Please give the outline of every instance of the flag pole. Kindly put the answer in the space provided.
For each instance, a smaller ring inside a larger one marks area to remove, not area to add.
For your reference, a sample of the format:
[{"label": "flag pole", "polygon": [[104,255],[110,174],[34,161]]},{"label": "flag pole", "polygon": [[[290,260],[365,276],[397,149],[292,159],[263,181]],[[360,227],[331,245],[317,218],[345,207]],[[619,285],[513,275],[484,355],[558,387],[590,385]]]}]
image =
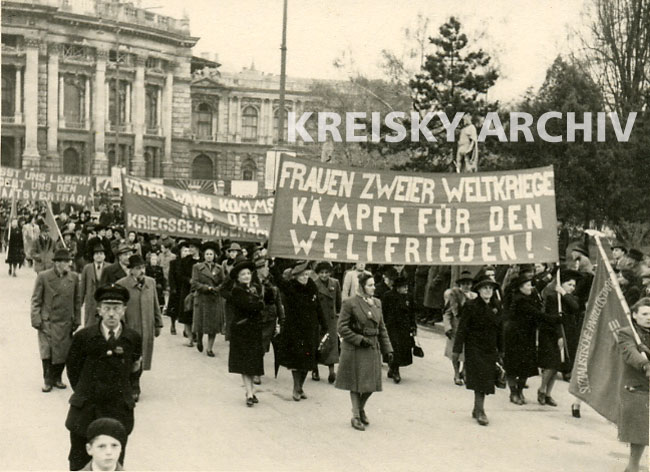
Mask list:
[{"label": "flag pole", "polygon": [[[637,345],[641,345],[642,343],[640,338],[633,324],[630,309],[626,301],[612,267],[604,250],[601,239],[602,233],[594,231],[588,230],[587,234],[593,236],[597,245],[602,263],[604,263],[612,284],[622,306]],[[645,352],[641,352],[647,359],[648,357]]]},{"label": "flag pole", "polygon": [[48,215],[49,225],[54,225],[56,232],[61,243],[65,249],[67,249],[67,245],[66,245],[59,227],[54,216],[51,204],[50,200],[46,201],[47,215]]}]

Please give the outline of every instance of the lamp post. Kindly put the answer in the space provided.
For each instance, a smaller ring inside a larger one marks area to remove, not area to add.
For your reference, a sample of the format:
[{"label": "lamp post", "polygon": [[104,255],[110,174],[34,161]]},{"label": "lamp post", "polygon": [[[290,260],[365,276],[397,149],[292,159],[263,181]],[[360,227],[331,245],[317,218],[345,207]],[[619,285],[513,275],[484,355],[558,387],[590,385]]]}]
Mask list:
[{"label": "lamp post", "polygon": [[278,114],[278,145],[282,145],[284,141],[285,105],[286,70],[286,55],[287,49],[286,42],[287,20],[287,14],[288,0],[283,0],[283,21],[282,32],[281,55],[280,89],[279,107]]}]

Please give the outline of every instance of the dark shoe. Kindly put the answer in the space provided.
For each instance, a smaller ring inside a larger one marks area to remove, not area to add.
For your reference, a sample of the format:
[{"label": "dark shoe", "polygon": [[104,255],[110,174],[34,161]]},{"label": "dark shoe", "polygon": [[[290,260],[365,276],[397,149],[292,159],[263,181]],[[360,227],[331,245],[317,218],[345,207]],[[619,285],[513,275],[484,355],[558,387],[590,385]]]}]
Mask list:
[{"label": "dark shoe", "polygon": [[396,384],[400,383],[401,379],[401,377],[399,373],[398,372],[394,372],[392,377],[395,384]]},{"label": "dark shoe", "polygon": [[186,339],[187,338],[187,334],[184,330],[183,335]]},{"label": "dark shoe", "polygon": [[215,355],[213,351],[212,350],[208,350],[207,352],[207,356],[210,357],[215,357]]},{"label": "dark shoe", "polygon": [[294,391],[292,395],[293,400],[297,402],[299,402],[301,398],[300,392],[296,392]]},{"label": "dark shoe", "polygon": [[360,416],[359,418],[361,422],[365,425],[369,425],[369,423],[368,419],[364,410],[360,410]]},{"label": "dark shoe", "polygon": [[170,333],[171,335],[175,335],[177,334],[175,326],[171,326],[170,329]]},{"label": "dark shoe", "polygon": [[522,390],[519,390],[518,394],[522,404],[523,405],[527,404],[527,401],[524,395]]},{"label": "dark shoe", "polygon": [[389,378],[393,378],[394,373],[392,369],[389,368],[388,372],[387,373],[387,377]]},{"label": "dark shoe", "polygon": [[302,390],[300,393],[300,399],[306,399],[308,398],[304,392]]},{"label": "dark shoe", "polygon": [[572,405],[571,409],[572,411],[572,416],[575,418],[581,418],[580,407],[579,405]]},{"label": "dark shoe", "polygon": [[362,423],[360,419],[355,417],[351,419],[351,424],[354,429],[361,431],[365,431],[365,427],[363,423]]},{"label": "dark shoe", "polygon": [[456,375],[458,376],[454,376],[454,381],[455,385],[460,386],[464,385],[464,382],[460,375]]},{"label": "dark shoe", "polygon": [[553,407],[559,406],[551,396],[545,396],[545,404]]},{"label": "dark shoe", "polygon": [[476,419],[477,417],[477,411],[474,409],[472,412],[472,418]]},{"label": "dark shoe", "polygon": [[511,393],[510,396],[510,402],[515,404],[518,405],[523,405],[523,403],[520,396],[516,393]]},{"label": "dark shoe", "polygon": [[252,399],[253,403],[257,403],[255,404],[259,403],[259,402],[258,398],[254,395],[253,394]]},{"label": "dark shoe", "polygon": [[330,373],[328,377],[328,381],[330,384],[334,384],[336,380],[336,374],[334,373]]},{"label": "dark shoe", "polygon": [[254,403],[253,397],[247,397],[246,402],[247,407],[252,407]]},{"label": "dark shoe", "polygon": [[256,385],[260,385],[261,383],[261,381],[260,376],[253,376],[253,383]]},{"label": "dark shoe", "polygon": [[546,403],[546,397],[545,393],[538,390],[537,395],[538,403],[541,405],[545,405]]},{"label": "dark shoe", "polygon": [[476,419],[479,425],[486,426],[489,424],[489,421],[484,411],[481,411],[477,413],[477,415]]},{"label": "dark shoe", "polygon": [[312,380],[316,381],[320,381],[319,371],[315,370],[313,371],[312,372]]},{"label": "dark shoe", "polygon": [[58,380],[54,383],[54,387],[58,388],[59,389],[66,389],[67,387],[68,386],[61,381],[62,380]]},{"label": "dark shoe", "polygon": [[571,375],[570,373],[563,373],[562,376],[563,380],[570,383]]},{"label": "dark shoe", "polygon": [[42,388],[42,392],[47,393],[51,391],[52,391],[53,386],[49,384],[44,384],[44,386]]},{"label": "dark shoe", "polygon": [[199,352],[203,352],[203,344],[202,339],[198,339],[196,345],[197,349]]}]

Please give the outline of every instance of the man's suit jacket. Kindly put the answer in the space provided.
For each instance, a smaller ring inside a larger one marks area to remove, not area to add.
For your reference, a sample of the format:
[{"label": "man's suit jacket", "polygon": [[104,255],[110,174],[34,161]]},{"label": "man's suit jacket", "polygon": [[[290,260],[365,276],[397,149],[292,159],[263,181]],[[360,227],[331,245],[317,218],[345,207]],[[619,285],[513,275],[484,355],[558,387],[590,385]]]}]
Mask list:
[{"label": "man's suit jacket", "polygon": [[106,275],[106,284],[113,284],[120,280],[128,275],[122,268],[118,260],[109,266],[105,269]]},{"label": "man's suit jacket", "polygon": [[95,264],[91,262],[84,267],[81,273],[79,294],[80,298],[80,304],[84,304],[84,326],[86,327],[98,322],[96,309],[97,305],[94,298],[94,294],[97,288],[107,283],[107,270],[109,266],[106,262],[102,263],[102,270],[98,280]]}]

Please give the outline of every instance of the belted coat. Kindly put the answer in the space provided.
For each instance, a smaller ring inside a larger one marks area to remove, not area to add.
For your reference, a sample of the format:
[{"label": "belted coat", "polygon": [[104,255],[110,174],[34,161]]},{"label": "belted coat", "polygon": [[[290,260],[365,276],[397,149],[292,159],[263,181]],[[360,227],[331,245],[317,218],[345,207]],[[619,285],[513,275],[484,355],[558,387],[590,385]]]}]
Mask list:
[{"label": "belted coat", "polygon": [[214,263],[211,269],[206,262],[195,263],[192,269],[191,283],[191,288],[194,292],[193,303],[193,332],[211,335],[215,335],[222,332],[224,325],[224,305],[220,295],[217,289],[222,284],[225,279],[224,272],[221,265]]}]

